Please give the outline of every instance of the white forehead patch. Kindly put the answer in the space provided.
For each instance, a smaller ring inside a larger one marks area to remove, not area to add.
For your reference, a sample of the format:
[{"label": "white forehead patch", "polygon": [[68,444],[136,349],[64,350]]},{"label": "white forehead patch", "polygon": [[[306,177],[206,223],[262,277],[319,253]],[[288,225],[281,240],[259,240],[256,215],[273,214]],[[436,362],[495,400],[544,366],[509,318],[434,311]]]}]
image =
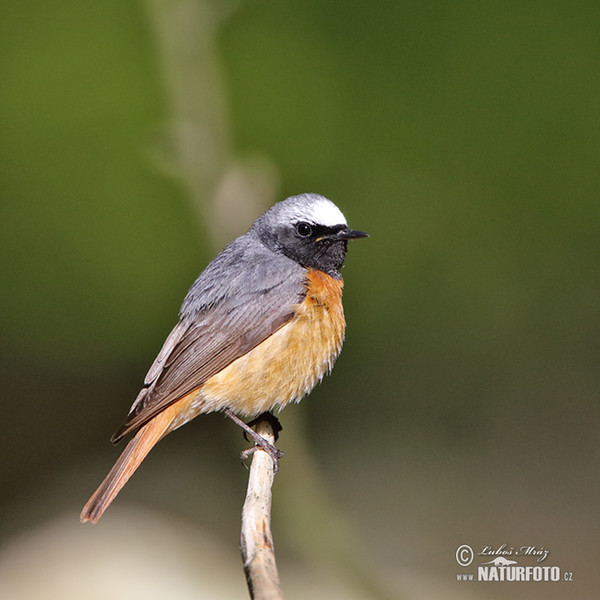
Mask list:
[{"label": "white forehead patch", "polygon": [[323,197],[322,197],[315,200],[310,204],[306,206],[306,211],[301,211],[304,213],[301,217],[315,224],[323,225],[328,227],[338,225],[346,225],[346,218],[337,206],[329,200]]}]

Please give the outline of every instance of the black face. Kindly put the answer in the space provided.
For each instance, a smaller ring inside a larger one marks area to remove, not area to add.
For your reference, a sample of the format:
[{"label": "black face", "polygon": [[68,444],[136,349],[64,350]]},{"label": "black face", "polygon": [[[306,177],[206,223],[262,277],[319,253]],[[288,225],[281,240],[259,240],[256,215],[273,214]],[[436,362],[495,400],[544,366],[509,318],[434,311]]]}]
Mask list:
[{"label": "black face", "polygon": [[305,221],[298,221],[289,226],[282,227],[277,233],[277,245],[282,253],[305,267],[321,270],[336,278],[340,277],[339,271],[344,263],[347,250],[347,239],[367,236],[361,232],[353,231],[343,224],[332,226],[319,225]]}]

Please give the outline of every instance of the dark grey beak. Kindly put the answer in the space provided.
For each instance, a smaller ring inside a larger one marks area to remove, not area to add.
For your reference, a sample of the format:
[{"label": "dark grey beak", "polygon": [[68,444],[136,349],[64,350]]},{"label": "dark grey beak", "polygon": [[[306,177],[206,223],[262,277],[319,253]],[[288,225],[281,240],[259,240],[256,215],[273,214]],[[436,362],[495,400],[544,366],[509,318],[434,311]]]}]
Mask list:
[{"label": "dark grey beak", "polygon": [[348,228],[340,230],[335,236],[331,236],[335,239],[345,239],[345,240],[362,238],[369,237],[369,234],[365,232],[356,230],[352,230]]}]

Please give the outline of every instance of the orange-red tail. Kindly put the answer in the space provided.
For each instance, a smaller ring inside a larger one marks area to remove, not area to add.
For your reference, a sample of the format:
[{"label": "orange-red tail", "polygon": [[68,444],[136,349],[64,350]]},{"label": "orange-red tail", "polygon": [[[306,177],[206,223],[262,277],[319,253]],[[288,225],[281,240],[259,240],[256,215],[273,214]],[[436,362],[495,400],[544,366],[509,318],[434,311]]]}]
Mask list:
[{"label": "orange-red tail", "polygon": [[96,523],[137,468],[155,444],[168,432],[168,428],[179,411],[178,405],[172,405],[160,413],[138,431],[128,444],[104,480],[85,505],[80,515],[81,523],[89,521]]}]

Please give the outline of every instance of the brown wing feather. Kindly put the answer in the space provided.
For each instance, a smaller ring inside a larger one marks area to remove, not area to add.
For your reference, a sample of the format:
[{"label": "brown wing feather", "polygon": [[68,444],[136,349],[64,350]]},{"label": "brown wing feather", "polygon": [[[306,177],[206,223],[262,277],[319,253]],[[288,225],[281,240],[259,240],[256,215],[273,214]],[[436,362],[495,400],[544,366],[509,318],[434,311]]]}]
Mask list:
[{"label": "brown wing feather", "polygon": [[112,437],[112,441],[116,442],[129,433],[143,425],[169,406],[203,384],[206,380],[255,347],[288,322],[294,316],[294,308],[302,299],[305,293],[304,281],[302,276],[283,280],[277,285],[233,298],[225,299],[215,305],[205,308],[194,315],[180,320],[168,337],[146,377],[145,386],[140,392],[123,424]]}]

